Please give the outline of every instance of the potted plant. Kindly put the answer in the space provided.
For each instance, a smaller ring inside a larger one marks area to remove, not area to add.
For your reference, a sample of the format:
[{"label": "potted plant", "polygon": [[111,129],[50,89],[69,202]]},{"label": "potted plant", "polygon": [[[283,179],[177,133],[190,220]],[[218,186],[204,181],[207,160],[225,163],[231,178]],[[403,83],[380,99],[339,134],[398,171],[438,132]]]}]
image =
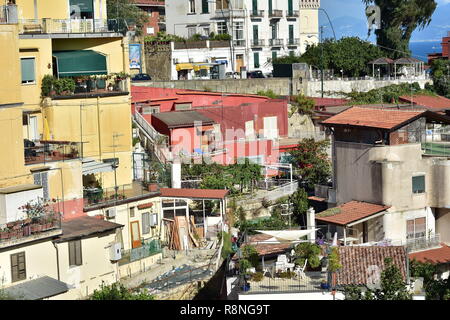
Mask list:
[{"label": "potted plant", "polygon": [[324,278],[321,282],[321,286],[320,284],[321,289],[322,289],[326,290],[330,288],[330,287],[326,280]]}]

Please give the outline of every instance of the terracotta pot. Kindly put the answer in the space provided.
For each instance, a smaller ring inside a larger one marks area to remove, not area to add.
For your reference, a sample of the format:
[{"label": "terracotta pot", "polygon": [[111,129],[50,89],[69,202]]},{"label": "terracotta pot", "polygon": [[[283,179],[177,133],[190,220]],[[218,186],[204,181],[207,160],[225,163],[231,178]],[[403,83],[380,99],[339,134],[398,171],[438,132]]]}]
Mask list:
[{"label": "terracotta pot", "polygon": [[9,239],[10,235],[9,236],[9,232],[3,232],[1,233],[0,234],[0,239]]}]

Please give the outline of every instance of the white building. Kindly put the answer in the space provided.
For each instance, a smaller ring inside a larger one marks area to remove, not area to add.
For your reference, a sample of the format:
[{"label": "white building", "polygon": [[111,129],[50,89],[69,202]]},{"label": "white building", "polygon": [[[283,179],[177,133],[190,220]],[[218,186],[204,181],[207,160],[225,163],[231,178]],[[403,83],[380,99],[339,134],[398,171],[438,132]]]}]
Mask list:
[{"label": "white building", "polygon": [[206,38],[213,32],[217,34],[228,34],[232,35],[231,57],[230,66],[233,71],[238,72],[245,66],[247,71],[260,70],[264,73],[271,73],[273,68],[271,62],[273,58],[293,54],[297,55],[303,53],[308,45],[319,43],[318,26],[318,10],[320,6],[320,0],[204,0],[170,0],[166,4],[167,33],[187,38],[197,34]]}]

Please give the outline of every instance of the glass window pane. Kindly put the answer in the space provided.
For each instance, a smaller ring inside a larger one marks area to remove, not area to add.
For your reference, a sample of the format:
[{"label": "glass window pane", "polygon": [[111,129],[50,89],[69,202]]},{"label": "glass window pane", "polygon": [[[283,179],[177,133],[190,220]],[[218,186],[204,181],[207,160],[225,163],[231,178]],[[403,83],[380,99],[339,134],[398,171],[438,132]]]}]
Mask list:
[{"label": "glass window pane", "polygon": [[27,83],[34,82],[35,80],[35,58],[22,58],[21,61],[21,67],[22,83]]},{"label": "glass window pane", "polygon": [[416,176],[412,177],[412,189],[413,193],[424,193],[425,191],[425,176],[421,175],[423,176]]}]

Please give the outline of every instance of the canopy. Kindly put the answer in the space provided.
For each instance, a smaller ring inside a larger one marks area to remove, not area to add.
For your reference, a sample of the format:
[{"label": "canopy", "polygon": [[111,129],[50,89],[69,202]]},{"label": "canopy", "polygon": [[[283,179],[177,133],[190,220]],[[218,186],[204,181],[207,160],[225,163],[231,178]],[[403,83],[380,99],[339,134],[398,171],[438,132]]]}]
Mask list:
[{"label": "canopy", "polygon": [[[276,240],[280,242],[293,241],[297,241],[301,238],[319,230],[320,229],[308,229],[306,230],[255,230],[255,231],[272,236]],[[269,238],[268,242],[273,242],[273,240]]]},{"label": "canopy", "polygon": [[192,64],[188,63],[181,63],[176,65],[176,69],[177,71],[184,70],[192,70],[194,68]]},{"label": "canopy", "polygon": [[204,69],[209,70],[213,65],[214,67],[214,64],[210,64],[204,63],[206,64],[196,64],[193,66],[194,70],[194,71],[198,71],[202,69]]},{"label": "canopy", "polygon": [[58,75],[60,77],[68,77],[88,75],[96,75],[107,74],[106,56],[92,50],[73,50],[71,51],[57,51],[53,52],[53,56],[56,58]]}]

